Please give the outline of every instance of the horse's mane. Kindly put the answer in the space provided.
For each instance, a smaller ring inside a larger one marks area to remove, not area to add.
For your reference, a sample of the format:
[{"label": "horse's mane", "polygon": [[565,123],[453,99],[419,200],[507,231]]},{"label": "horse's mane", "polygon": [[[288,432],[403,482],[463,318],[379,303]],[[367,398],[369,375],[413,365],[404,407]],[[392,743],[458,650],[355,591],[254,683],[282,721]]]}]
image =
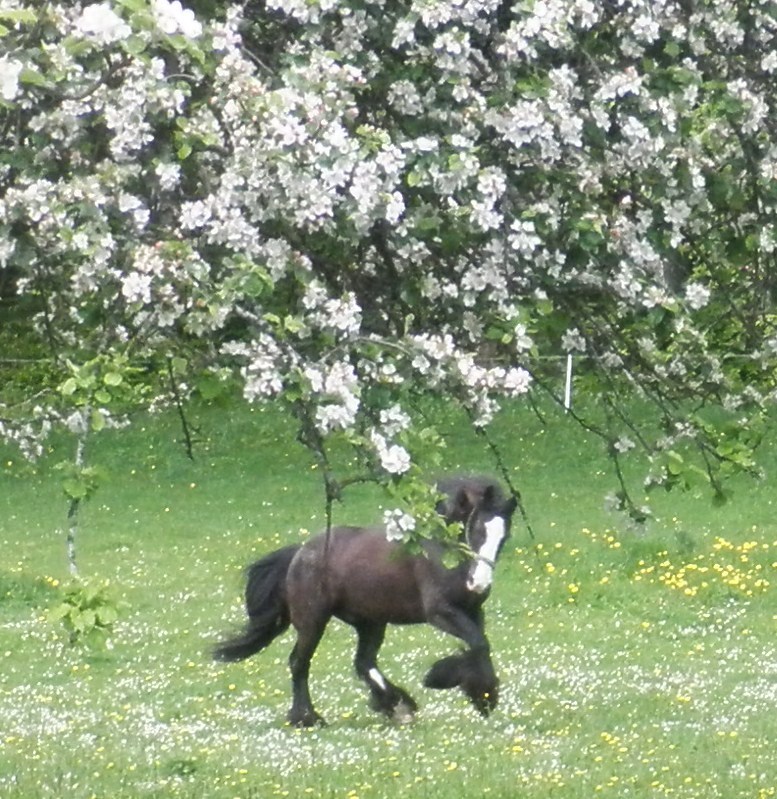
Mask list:
[{"label": "horse's mane", "polygon": [[495,502],[504,501],[504,494],[502,488],[498,481],[488,476],[478,475],[458,475],[443,478],[437,481],[436,486],[439,491],[449,496],[453,496],[461,490],[469,490],[482,496],[490,491],[494,497]]},{"label": "horse's mane", "polygon": [[[440,514],[452,520],[468,514],[467,506],[471,509],[477,506],[495,510],[503,506],[505,502],[504,492],[500,484],[491,477],[480,475],[459,475],[443,478],[437,481],[435,488],[446,497],[438,504],[437,509]],[[466,502],[461,503],[464,497]]]}]

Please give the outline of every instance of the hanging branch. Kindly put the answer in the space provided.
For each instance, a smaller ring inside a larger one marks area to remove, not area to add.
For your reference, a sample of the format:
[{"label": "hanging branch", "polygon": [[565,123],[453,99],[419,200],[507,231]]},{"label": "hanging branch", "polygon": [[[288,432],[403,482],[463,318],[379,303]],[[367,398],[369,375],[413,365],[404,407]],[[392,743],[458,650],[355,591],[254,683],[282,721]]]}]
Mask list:
[{"label": "hanging branch", "polygon": [[643,509],[637,506],[633,500],[628,488],[627,483],[621,465],[619,454],[614,445],[609,446],[609,456],[613,464],[616,477],[619,483],[620,487],[617,497],[619,503],[618,510],[623,510],[627,512],[630,519],[634,522],[640,525],[644,525],[648,517]]},{"label": "hanging branch", "polygon": [[527,395],[528,402],[531,409],[543,427],[547,427],[547,422],[542,412],[538,406],[533,392],[529,392]]},{"label": "hanging branch", "polygon": [[473,412],[470,407],[465,405],[466,412],[477,434],[483,438],[490,450],[494,458],[496,464],[501,474],[513,497],[515,497],[520,514],[532,541],[536,541],[535,535],[522,499],[521,493],[515,486],[511,478],[503,457],[499,449],[484,426],[476,424]]},{"label": "hanging branch", "polygon": [[193,450],[193,440],[190,427],[185,413],[184,404],[175,378],[172,358],[168,356],[167,363],[167,370],[170,386],[171,393],[173,397],[181,424],[184,438],[184,444],[187,456],[190,460],[194,461]]},{"label": "hanging branch", "polygon": [[332,508],[335,501],[341,499],[342,491],[342,485],[335,479],[323,437],[316,426],[311,414],[310,405],[300,400],[294,406],[294,412],[300,422],[300,427],[297,437],[298,441],[312,452],[316,460],[323,478],[325,499],[326,539],[326,549],[328,550],[330,534],[332,526]]},{"label": "hanging branch", "polygon": [[343,491],[350,486],[378,481],[377,475],[368,473],[342,479],[336,478],[326,447],[324,438],[317,427],[311,411],[311,405],[300,400],[293,406],[293,412],[300,423],[300,428],[297,435],[297,440],[313,453],[323,480],[325,504],[325,553],[328,552],[333,521],[333,503],[342,501]]}]

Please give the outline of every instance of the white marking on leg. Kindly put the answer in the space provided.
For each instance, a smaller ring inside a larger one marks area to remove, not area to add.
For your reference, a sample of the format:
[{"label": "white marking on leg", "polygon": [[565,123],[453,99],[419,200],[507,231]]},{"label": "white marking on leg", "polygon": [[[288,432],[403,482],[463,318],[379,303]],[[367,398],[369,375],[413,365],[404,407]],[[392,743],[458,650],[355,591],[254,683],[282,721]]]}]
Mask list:
[{"label": "white marking on leg", "polygon": [[385,691],[387,690],[387,685],[385,680],[383,676],[377,668],[373,667],[368,673],[369,679],[382,690]]},{"label": "white marking on leg", "polygon": [[506,531],[505,520],[499,516],[495,516],[489,521],[485,523],[486,536],[483,544],[475,554],[477,559],[475,564],[471,571],[467,584],[468,589],[476,593],[484,593],[491,585],[493,578],[493,565]]}]

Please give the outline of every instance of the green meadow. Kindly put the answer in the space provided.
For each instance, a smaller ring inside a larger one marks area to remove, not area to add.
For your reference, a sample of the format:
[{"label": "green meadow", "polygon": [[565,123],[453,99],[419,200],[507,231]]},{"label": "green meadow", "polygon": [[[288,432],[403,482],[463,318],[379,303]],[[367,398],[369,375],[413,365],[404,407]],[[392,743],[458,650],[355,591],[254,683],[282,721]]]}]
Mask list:
[{"label": "green meadow", "polygon": [[[55,440],[43,461],[30,465],[9,449],[0,453],[0,795],[9,799],[191,797],[222,799],[270,797],[537,797],[708,797],[762,799],[777,794],[777,538],[773,438],[762,446],[769,477],[763,481],[735,480],[732,501],[716,508],[702,486],[656,498],[655,518],[638,533],[604,510],[603,496],[615,486],[599,443],[561,413],[516,407],[498,417],[494,433],[520,490],[535,533],[533,541],[517,516],[487,607],[488,631],[501,681],[501,703],[490,719],[480,718],[458,691],[432,692],[422,687],[423,675],[435,660],[458,649],[458,642],[425,626],[391,629],[381,655],[382,671],[417,698],[421,711],[412,725],[394,726],[368,709],[366,692],[353,673],[354,636],[346,626],[332,622],[314,660],[311,685],[317,707],[330,726],[299,731],[283,723],[291,700],[286,660],[294,638],[290,631],[265,652],[241,664],[214,664],[208,654],[215,641],[242,625],[242,567],[277,546],[303,539],[323,526],[322,484],[287,420],[274,410],[203,407],[195,414],[199,438],[193,462],[185,456],[175,415],[153,416],[123,432],[102,432],[87,455],[104,472],[98,492],[82,508],[78,545],[82,574],[107,585],[122,609],[106,648],[72,645],[62,625],[47,618],[68,581],[63,538],[67,509],[56,464],[73,456],[67,443]],[[451,413],[442,426],[447,444],[443,459],[450,471],[496,472],[486,447]],[[337,523],[379,522],[387,499],[374,487],[358,487],[334,510]]]}]

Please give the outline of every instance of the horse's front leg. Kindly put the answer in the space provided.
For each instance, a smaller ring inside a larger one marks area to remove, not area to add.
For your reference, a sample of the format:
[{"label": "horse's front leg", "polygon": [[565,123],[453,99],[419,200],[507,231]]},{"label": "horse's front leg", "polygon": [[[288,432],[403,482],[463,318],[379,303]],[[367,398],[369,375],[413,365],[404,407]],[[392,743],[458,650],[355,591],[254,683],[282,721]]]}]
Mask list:
[{"label": "horse's front leg", "polygon": [[464,641],[470,647],[467,652],[445,658],[435,663],[426,676],[425,683],[427,687],[445,689],[459,686],[470,699],[475,707],[485,717],[497,706],[499,682],[493,667],[490,655],[490,645],[485,635],[483,615],[481,609],[468,613],[452,604],[438,608],[428,615],[430,623],[442,630]]},{"label": "horse's front leg", "polygon": [[380,671],[377,661],[377,654],[384,640],[386,626],[378,623],[366,624],[355,625],[358,636],[358,643],[354,664],[357,674],[366,684],[370,690],[372,708],[397,722],[404,723],[412,720],[417,709],[417,705],[413,698],[403,689],[390,682]]}]

